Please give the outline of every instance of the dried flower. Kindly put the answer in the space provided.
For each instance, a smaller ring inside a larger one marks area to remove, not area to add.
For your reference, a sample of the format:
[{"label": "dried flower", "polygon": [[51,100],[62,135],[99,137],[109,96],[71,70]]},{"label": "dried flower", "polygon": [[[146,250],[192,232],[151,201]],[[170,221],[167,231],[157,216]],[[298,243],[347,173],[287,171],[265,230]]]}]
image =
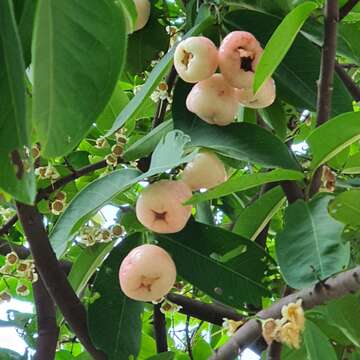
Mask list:
[{"label": "dried flower", "polygon": [[295,303],[291,303],[287,305],[283,306],[282,310],[281,311],[283,317],[286,321],[291,322],[297,326],[301,332],[304,328],[305,324],[305,320],[304,311],[302,307],[302,299],[298,299]]},{"label": "dried flower", "polygon": [[110,154],[105,157],[105,158],[107,165],[115,167],[117,164],[117,159],[114,155]]},{"label": "dried flower", "polygon": [[124,227],[122,225],[116,224],[111,228],[111,232],[112,236],[117,237],[121,236],[124,232]]},{"label": "dried flower", "polygon": [[30,290],[29,289],[25,284],[19,283],[18,284],[16,288],[16,293],[21,296],[28,296],[30,294]]},{"label": "dried flower", "polygon": [[9,253],[6,256],[6,264],[10,265],[14,265],[18,263],[19,259],[18,255],[14,252],[13,251]]},{"label": "dried flower", "polygon": [[288,322],[280,328],[279,339],[281,343],[284,343],[291,347],[298,349],[300,346],[300,330],[298,326],[294,323],[290,322]]},{"label": "dried flower", "polygon": [[4,290],[0,292],[0,304],[4,302],[9,302],[11,300],[11,296],[9,292],[6,290]]},{"label": "dried flower", "polygon": [[271,318],[269,318],[262,322],[262,335],[268,345],[270,345],[272,341],[279,341],[279,335],[280,329],[283,323],[281,320],[275,320]]},{"label": "dried flower", "polygon": [[245,322],[241,320],[237,321],[225,318],[224,317],[222,326],[226,329],[227,329],[227,334],[230,336],[234,334],[238,328],[240,328],[244,323]]},{"label": "dried flower", "polygon": [[119,144],[114,144],[116,145],[113,145],[111,149],[112,153],[115,157],[120,157],[123,153],[123,145]]},{"label": "dried flower", "polygon": [[40,156],[40,146],[38,144],[34,144],[31,149],[31,155],[34,160],[38,159]]},{"label": "dried flower", "polygon": [[106,138],[104,137],[99,137],[96,141],[95,147],[99,149],[103,149],[109,147],[109,144]]},{"label": "dried flower", "polygon": [[62,191],[59,191],[55,196],[56,199],[64,202],[66,201],[67,196],[66,192]]},{"label": "dried flower", "polygon": [[56,200],[51,203],[51,212],[55,215],[60,215],[64,210],[65,209],[65,205],[63,201],[59,200]]},{"label": "dried flower", "polygon": [[22,276],[26,276],[26,273],[31,270],[35,269],[35,266],[33,261],[31,260],[20,260],[17,266],[16,270],[18,275]]},{"label": "dried flower", "polygon": [[165,299],[162,304],[160,308],[160,310],[163,314],[170,313],[172,314],[177,312],[181,310],[182,308],[182,306],[180,306],[169,301],[170,300]]},{"label": "dried flower", "polygon": [[111,232],[109,230],[105,229],[104,229],[100,231],[97,237],[100,241],[105,242],[111,242],[112,240]]}]

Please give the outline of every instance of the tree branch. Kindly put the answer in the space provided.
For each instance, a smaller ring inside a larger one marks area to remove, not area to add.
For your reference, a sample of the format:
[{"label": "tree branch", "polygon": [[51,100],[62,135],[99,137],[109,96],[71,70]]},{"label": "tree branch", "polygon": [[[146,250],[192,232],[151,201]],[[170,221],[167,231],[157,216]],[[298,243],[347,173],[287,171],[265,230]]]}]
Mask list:
[{"label": "tree branch", "polygon": [[304,194],[302,190],[299,186],[296,181],[292,181],[288,180],[286,181],[281,181],[281,183],[280,184],[286,196],[289,203],[290,205],[299,199],[304,199]]},{"label": "tree branch", "polygon": [[357,4],[360,1],[358,0],[350,0],[342,7],[341,8],[339,14],[339,20],[341,20],[347,16],[350,12]]},{"label": "tree branch", "polygon": [[[320,77],[318,86],[317,107],[317,126],[320,126],[328,120],[331,114],[331,109],[333,88],[333,84],[336,56],[337,34],[337,23],[339,19],[339,13],[338,0],[327,0],[325,7],[325,29],[324,34],[325,34],[321,60]],[[309,195],[312,196],[319,191],[321,183],[322,170],[321,168],[316,171],[313,177],[310,187]]]},{"label": "tree branch", "polygon": [[336,63],[335,68],[336,72],[352,96],[355,101],[360,101],[360,88],[353,80],[348,74],[346,71],[340,64]]},{"label": "tree branch", "polygon": [[169,293],[166,297],[169,301],[178,305],[182,307],[179,312],[213,324],[215,325],[222,326],[224,319],[228,319],[237,321],[246,319],[241,315],[237,311],[229,307],[220,304],[214,303],[210,304],[206,303],[178,294],[173,293]]},{"label": "tree branch", "polygon": [[[106,167],[107,165],[106,160],[102,160],[96,163],[88,165],[75,171],[68,175],[63,177],[56,181],[52,184],[47,187],[40,189],[39,190],[36,197],[36,203],[41,200],[46,199],[49,195],[58,190],[69,183],[79,178],[92,172]],[[0,230],[0,236],[6,235],[11,229],[13,225],[15,225],[18,219],[18,215],[14,215]]]},{"label": "tree branch", "polygon": [[35,360],[53,360],[55,357],[57,342],[59,334],[59,328],[57,324],[55,305],[52,299],[49,295],[42,281],[41,277],[33,285],[34,300],[36,308],[37,320],[38,335],[36,349]]},{"label": "tree branch", "polygon": [[[282,306],[296,302],[297,299],[302,299],[304,309],[310,309],[334,299],[338,298],[351,293],[355,293],[360,290],[360,266],[348,271],[347,271],[325,281],[325,283],[319,283],[311,287],[307,288],[283,298],[269,308],[261,311],[256,316],[261,319],[274,318],[280,318]],[[257,340],[261,335],[262,330],[260,324],[257,320],[253,319],[245,324],[232,336],[230,340],[213,355],[209,360],[229,360],[234,359],[245,349]]]},{"label": "tree branch", "polygon": [[20,203],[16,203],[18,215],[28,241],[34,260],[37,271],[42,279],[47,290],[56,304],[57,304],[64,317],[80,341],[95,360],[106,360],[106,355],[94,347],[90,338],[87,327],[86,312],[84,307],[75,293],[68,281],[65,274],[62,270],[49,242],[48,236],[44,228],[42,218],[36,207],[27,205]]},{"label": "tree branch", "polygon": [[154,307],[153,321],[155,336],[156,343],[157,349],[157,353],[167,352],[168,350],[167,338],[166,323],[165,315],[160,311],[161,307],[161,304],[155,304]]}]

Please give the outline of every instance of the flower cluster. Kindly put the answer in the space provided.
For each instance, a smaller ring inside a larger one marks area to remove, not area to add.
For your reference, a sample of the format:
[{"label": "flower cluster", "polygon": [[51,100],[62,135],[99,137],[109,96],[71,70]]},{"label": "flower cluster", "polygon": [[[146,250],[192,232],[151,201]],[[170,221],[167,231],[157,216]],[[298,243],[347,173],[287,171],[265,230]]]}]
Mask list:
[{"label": "flower cluster", "polygon": [[56,180],[61,176],[53,165],[49,163],[47,166],[42,166],[35,169],[35,173],[40,179],[47,180]]},{"label": "flower cluster", "polygon": [[244,323],[244,321],[242,320],[237,321],[225,318],[224,317],[222,326],[227,330],[227,335],[230,336],[234,334]]},{"label": "flower cluster", "polygon": [[62,191],[59,191],[55,196],[55,198],[51,203],[50,207],[51,211],[54,215],[60,215],[64,210],[66,206],[66,200],[67,196],[66,192]]},{"label": "flower cluster", "polygon": [[157,88],[151,95],[151,100],[156,103],[159,101],[167,100],[167,101],[170,105],[172,102],[172,98],[171,94],[169,94],[167,82],[163,81],[161,82],[160,82]]},{"label": "flower cluster", "polygon": [[305,326],[305,320],[304,311],[302,307],[302,299],[298,299],[296,303],[291,303],[287,305],[283,306],[281,313],[283,318],[279,319],[274,319],[270,318],[264,321],[262,325],[262,334],[267,344],[271,344],[272,341],[276,341],[287,345],[290,347],[298,349],[300,346],[300,333],[304,330]]},{"label": "flower cluster", "polygon": [[79,235],[78,241],[86,246],[92,246],[98,243],[105,243],[110,242],[124,234],[124,229],[122,225],[116,224],[109,229],[102,228],[100,225],[95,224],[93,225],[87,225],[83,227]]},{"label": "flower cluster", "polygon": [[[29,287],[24,282],[29,281],[33,283],[37,281],[38,277],[33,260],[20,260],[18,256],[15,252],[11,252],[5,256],[5,263],[0,269],[0,275],[9,277],[16,278],[18,281],[16,289],[16,293],[21,296],[25,296],[29,295],[30,291]],[[9,301],[11,297],[7,290],[3,290],[0,294],[0,303],[4,301]]]}]

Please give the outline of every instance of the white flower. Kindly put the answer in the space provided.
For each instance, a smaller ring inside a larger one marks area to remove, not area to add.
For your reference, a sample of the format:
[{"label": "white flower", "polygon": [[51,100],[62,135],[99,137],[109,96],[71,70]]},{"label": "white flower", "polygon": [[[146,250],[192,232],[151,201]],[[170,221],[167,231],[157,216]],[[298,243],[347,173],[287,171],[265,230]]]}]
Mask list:
[{"label": "white flower", "polygon": [[30,294],[30,290],[29,289],[25,284],[19,283],[18,284],[16,288],[16,293],[21,296],[28,296]]},{"label": "white flower", "polygon": [[223,318],[223,322],[222,326],[227,330],[227,334],[230,336],[234,334],[238,328],[242,326],[244,323],[244,321],[242,320],[237,321],[225,318]]},{"label": "white flower", "polygon": [[18,263],[19,259],[18,255],[15,252],[11,252],[6,255],[6,264],[10,265],[14,265]]},{"label": "white flower", "polygon": [[304,311],[302,307],[302,299],[298,299],[296,303],[289,303],[289,304],[282,307],[281,313],[283,317],[286,321],[294,323],[299,329],[301,332],[304,328],[305,320]]}]

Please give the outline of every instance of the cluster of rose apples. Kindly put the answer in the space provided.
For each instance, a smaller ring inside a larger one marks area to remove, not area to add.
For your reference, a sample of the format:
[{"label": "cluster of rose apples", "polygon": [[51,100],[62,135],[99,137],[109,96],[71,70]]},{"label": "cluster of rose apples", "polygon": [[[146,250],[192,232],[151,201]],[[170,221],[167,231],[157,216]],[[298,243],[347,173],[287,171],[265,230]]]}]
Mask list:
[{"label": "cluster of rose apples", "polygon": [[[256,68],[263,52],[261,45],[251,33],[243,31],[235,31],[228,34],[223,40],[218,50],[211,40],[205,37],[190,37],[184,40],[177,46],[174,56],[174,65],[179,75],[184,81],[195,84],[187,97],[186,104],[188,110],[194,113],[200,118],[208,123],[223,126],[227,125],[234,121],[240,105],[255,109],[268,107],[274,102],[276,94],[274,81],[270,78],[255,94],[253,90],[254,78]],[[215,73],[219,66],[221,73]]]},{"label": "cluster of rose apples", "polygon": [[[183,204],[192,196],[192,192],[204,188],[211,188],[227,180],[227,173],[223,163],[215,154],[208,151],[202,151],[197,154],[193,160],[187,164],[178,180],[161,180],[150,185],[144,189],[137,200],[136,209],[137,218],[146,228],[157,233],[174,233],[183,229],[191,215],[192,206]],[[141,301],[155,301],[160,299],[170,291],[176,281],[176,267],[170,255],[160,247],[155,245],[142,245],[132,250],[125,258],[120,266],[119,275],[121,289],[130,298]]]},{"label": "cluster of rose apples", "polygon": [[[174,65],[180,77],[186,82],[195,83],[186,100],[187,109],[209,124],[224,126],[234,121],[240,105],[252,108],[263,108],[272,104],[275,99],[275,82],[270,78],[254,95],[253,86],[255,70],[263,51],[261,45],[252,34],[242,31],[234,31],[226,36],[218,49],[210,39],[201,36],[188,38],[179,43],[174,53]],[[192,191],[213,187],[227,180],[227,173],[224,165],[214,153],[204,151],[197,154],[193,161],[187,164],[179,180],[161,180],[146,187],[137,200],[136,213],[138,220],[148,229],[157,233],[174,233],[183,229],[191,216],[192,206],[183,204],[192,196]],[[147,244],[133,249],[125,258],[121,264],[119,271],[120,286],[125,295],[135,300],[144,301],[158,301],[170,291],[176,281],[176,267],[170,255],[159,246]],[[147,0],[134,0],[138,10],[138,19],[143,27],[148,19],[150,8]],[[215,73],[219,66],[221,73]]]}]

